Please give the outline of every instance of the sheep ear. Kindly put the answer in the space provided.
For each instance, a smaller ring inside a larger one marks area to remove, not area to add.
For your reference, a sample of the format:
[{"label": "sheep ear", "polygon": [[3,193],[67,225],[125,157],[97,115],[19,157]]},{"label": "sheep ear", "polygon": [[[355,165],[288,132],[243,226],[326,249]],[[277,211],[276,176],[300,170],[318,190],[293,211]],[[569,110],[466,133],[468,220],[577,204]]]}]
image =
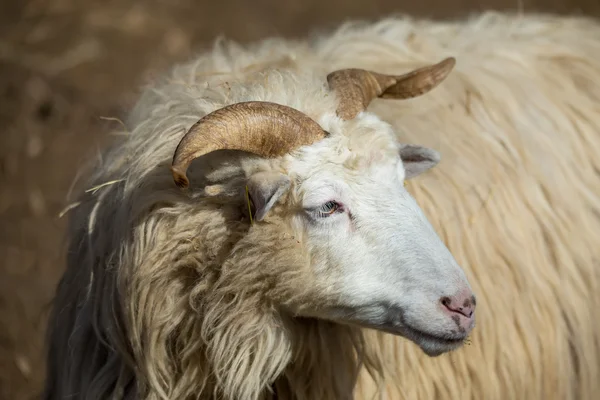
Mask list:
[{"label": "sheep ear", "polygon": [[439,163],[441,156],[437,151],[426,147],[406,144],[401,147],[400,152],[400,158],[402,159],[405,170],[405,180],[413,178],[434,167]]},{"label": "sheep ear", "polygon": [[262,221],[268,212],[285,192],[289,189],[291,182],[290,178],[284,174],[271,172],[261,172],[251,176],[247,183],[249,195],[254,207],[254,219],[258,221]]}]

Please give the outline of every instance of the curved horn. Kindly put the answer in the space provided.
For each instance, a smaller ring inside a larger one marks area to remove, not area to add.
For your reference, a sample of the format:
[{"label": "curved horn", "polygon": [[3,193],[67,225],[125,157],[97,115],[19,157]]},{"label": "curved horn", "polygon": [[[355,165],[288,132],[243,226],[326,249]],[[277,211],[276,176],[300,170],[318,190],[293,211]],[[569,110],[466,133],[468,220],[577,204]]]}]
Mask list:
[{"label": "curved horn", "polygon": [[189,181],[186,175],[188,167],[194,159],[201,156],[220,149],[239,150],[249,152],[264,157],[275,157],[280,156],[295,148],[312,143],[317,140],[326,136],[325,131],[311,118],[299,111],[289,107],[273,103],[256,101],[238,103],[219,109],[205,116],[192,126],[181,140],[174,153],[171,169],[175,183],[182,188],[189,186]]},{"label": "curved horn", "polygon": [[421,95],[433,89],[446,78],[455,65],[455,58],[450,57],[436,64],[417,69],[399,76],[387,75],[361,69],[344,69],[335,71],[326,76],[330,89],[338,93],[340,100],[337,113],[340,117],[346,120],[352,119],[360,112],[366,109],[372,100],[376,97],[398,99],[407,99]]}]

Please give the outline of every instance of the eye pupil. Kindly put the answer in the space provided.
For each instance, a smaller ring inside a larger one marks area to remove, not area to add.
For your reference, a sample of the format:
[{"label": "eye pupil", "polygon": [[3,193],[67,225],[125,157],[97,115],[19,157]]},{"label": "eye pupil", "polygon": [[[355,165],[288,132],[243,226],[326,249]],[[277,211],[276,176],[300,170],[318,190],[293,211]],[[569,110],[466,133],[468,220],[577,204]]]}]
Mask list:
[{"label": "eye pupil", "polygon": [[336,208],[336,203],[334,202],[329,202],[325,204],[324,207],[326,210],[330,210]]},{"label": "eye pupil", "polygon": [[339,210],[340,206],[337,202],[333,201],[329,201],[321,206],[321,210],[320,210],[323,215],[329,215],[334,213]]}]

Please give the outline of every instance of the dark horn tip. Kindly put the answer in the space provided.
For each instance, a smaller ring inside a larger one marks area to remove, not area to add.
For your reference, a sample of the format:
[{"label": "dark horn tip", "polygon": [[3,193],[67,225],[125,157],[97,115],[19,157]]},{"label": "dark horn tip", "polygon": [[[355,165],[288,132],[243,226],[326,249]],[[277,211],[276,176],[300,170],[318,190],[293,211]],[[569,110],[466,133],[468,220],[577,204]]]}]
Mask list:
[{"label": "dark horn tip", "polygon": [[186,175],[185,172],[180,171],[177,167],[173,166],[171,166],[171,170],[175,184],[179,187],[182,188],[187,188],[189,185],[189,180]]}]

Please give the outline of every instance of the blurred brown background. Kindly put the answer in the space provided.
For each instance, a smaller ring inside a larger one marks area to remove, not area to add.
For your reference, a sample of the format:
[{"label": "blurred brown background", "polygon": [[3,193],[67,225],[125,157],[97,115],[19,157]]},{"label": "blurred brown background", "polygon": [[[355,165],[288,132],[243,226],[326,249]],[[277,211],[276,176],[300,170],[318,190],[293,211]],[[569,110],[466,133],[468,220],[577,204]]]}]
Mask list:
[{"label": "blurred brown background", "polygon": [[0,0],[0,261],[0,400],[18,400],[35,398],[41,388],[43,376],[43,337],[45,316],[58,278],[63,269],[63,246],[62,231],[66,220],[58,216],[66,204],[66,197],[81,160],[96,156],[97,147],[110,138],[109,129],[119,129],[118,122],[104,117],[122,117],[134,99],[138,85],[173,62],[186,59],[207,46],[220,34],[244,43],[272,35],[297,37],[318,29],[329,29],[348,19],[371,19],[399,12],[434,18],[455,18],[486,9],[536,11],[600,16],[600,0],[219,0],[215,1],[187,0],[123,0],[119,1],[83,0]]}]

